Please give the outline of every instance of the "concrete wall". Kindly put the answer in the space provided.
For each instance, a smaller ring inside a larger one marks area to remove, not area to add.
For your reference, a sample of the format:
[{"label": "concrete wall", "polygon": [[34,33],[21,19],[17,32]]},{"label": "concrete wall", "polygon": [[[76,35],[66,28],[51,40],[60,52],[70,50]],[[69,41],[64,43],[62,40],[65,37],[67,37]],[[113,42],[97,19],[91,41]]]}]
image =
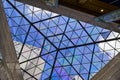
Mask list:
[{"label": "concrete wall", "polygon": [[111,60],[106,66],[95,75],[92,79],[93,80],[120,80],[120,53],[118,53],[118,55]]},{"label": "concrete wall", "polygon": [[[23,80],[23,78],[22,78],[19,64],[17,60],[17,58],[13,43],[10,33],[6,17],[4,11],[2,3],[2,0],[0,0],[0,50],[2,54],[2,56],[3,58],[1,63],[2,65],[0,72],[0,75],[3,76],[4,76],[2,80]],[[5,78],[8,77],[4,74],[6,74],[10,77],[7,79]]]}]

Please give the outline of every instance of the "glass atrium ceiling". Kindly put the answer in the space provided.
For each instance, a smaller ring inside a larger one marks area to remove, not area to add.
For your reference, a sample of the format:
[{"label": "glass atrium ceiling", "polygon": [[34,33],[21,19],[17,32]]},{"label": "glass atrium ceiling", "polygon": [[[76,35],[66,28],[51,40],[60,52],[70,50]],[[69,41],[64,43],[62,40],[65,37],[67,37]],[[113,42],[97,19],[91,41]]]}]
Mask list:
[{"label": "glass atrium ceiling", "polygon": [[4,8],[7,18],[11,33],[12,37],[15,47],[17,55],[20,65],[22,73],[24,80],[75,80],[73,79],[80,80],[89,80],[102,68],[118,53],[120,52],[120,34],[117,33],[109,30],[104,29],[98,26],[97,26],[67,17],[63,15],[58,14],[48,11],[37,8],[29,5],[14,1],[15,0],[3,0]]}]

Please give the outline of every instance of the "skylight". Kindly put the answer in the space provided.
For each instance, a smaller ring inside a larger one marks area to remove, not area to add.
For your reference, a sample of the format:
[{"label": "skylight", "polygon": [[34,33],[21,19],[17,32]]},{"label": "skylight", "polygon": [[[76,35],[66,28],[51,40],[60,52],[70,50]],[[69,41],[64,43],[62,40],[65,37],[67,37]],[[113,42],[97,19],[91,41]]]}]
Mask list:
[{"label": "skylight", "polygon": [[14,1],[15,0],[3,0],[4,7],[8,21],[11,33],[16,50],[17,55],[19,60],[23,76],[25,80],[70,80],[78,78],[81,80],[81,79],[85,80],[89,80],[107,64],[116,54],[120,52],[120,34],[116,33],[116,32],[104,29],[100,27],[71,18],[55,13],[37,8],[29,5]]}]

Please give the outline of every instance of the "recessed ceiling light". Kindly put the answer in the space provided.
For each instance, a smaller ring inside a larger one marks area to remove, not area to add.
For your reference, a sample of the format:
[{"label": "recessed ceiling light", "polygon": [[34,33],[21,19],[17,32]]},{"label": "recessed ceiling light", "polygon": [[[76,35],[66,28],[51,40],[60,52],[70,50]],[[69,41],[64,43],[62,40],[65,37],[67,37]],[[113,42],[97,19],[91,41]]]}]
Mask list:
[{"label": "recessed ceiling light", "polygon": [[104,9],[101,9],[100,12],[104,12]]}]

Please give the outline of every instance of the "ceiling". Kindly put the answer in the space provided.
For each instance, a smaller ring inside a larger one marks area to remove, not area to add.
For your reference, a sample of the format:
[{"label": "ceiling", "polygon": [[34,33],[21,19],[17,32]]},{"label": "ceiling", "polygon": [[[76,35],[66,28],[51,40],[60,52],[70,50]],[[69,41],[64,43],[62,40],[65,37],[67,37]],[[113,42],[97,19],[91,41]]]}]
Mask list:
[{"label": "ceiling", "polygon": [[[120,2],[119,0],[59,0],[59,4],[64,6],[72,8],[76,10],[84,12],[92,15],[97,16],[97,17],[110,12],[115,10],[119,9],[120,5],[119,6]],[[115,21],[116,23],[120,23],[120,21]]]},{"label": "ceiling", "polygon": [[[108,3],[106,0],[107,3],[106,4],[104,0],[103,1],[97,0],[59,0],[59,4],[62,5],[72,8],[78,10],[91,14],[96,16],[100,16],[101,15],[109,12],[115,10],[119,8],[119,7],[109,4]],[[102,8],[104,10],[105,11],[101,12]]]}]

